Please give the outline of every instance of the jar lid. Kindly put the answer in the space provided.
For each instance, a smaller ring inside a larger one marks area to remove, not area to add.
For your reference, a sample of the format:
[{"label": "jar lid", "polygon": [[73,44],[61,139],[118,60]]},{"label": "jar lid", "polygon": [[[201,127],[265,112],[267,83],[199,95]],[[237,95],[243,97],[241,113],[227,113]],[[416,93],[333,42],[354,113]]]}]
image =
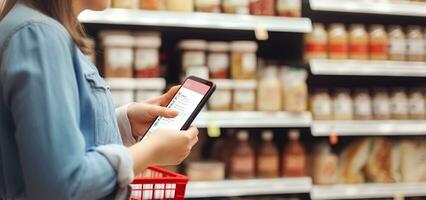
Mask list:
[{"label": "jar lid", "polygon": [[258,46],[256,42],[252,41],[235,41],[231,43],[231,50],[233,51],[256,52],[258,48]]},{"label": "jar lid", "polygon": [[137,78],[139,79],[135,79],[135,86],[137,90],[164,90],[166,86],[166,80],[163,78]]},{"label": "jar lid", "polygon": [[233,80],[227,79],[212,79],[211,81],[215,83],[217,89],[220,90],[231,90],[233,88],[234,82]]},{"label": "jar lid", "polygon": [[178,45],[180,49],[187,50],[206,50],[207,48],[207,41],[203,40],[182,40]]},{"label": "jar lid", "polygon": [[264,131],[263,131],[261,136],[263,141],[268,141],[268,142],[273,140],[273,132],[270,130],[266,130]]},{"label": "jar lid", "polygon": [[229,51],[230,47],[229,48],[229,43],[225,42],[209,42],[208,45],[208,49],[209,51],[218,52],[224,52]]},{"label": "jar lid", "polygon": [[257,86],[257,84],[256,80],[234,80],[233,83],[234,89],[249,90],[255,90]]},{"label": "jar lid", "polygon": [[289,131],[288,136],[290,140],[299,140],[300,136],[300,131],[295,129],[293,129]]},{"label": "jar lid", "polygon": [[159,48],[161,45],[161,36],[159,32],[137,32],[139,33],[135,33],[135,46],[138,47],[144,47],[155,48]]},{"label": "jar lid", "polygon": [[130,32],[126,31],[106,30],[108,31],[102,31],[99,35],[101,39],[102,37],[102,42],[104,46],[116,46],[133,47],[134,43],[134,38],[131,34]]},{"label": "jar lid", "polygon": [[113,90],[134,90],[135,88],[135,80],[132,78],[106,78],[105,80],[109,85],[112,91]]},{"label": "jar lid", "polygon": [[242,130],[238,132],[237,135],[237,139],[241,141],[246,141],[250,138],[249,137],[248,131],[244,130]]}]

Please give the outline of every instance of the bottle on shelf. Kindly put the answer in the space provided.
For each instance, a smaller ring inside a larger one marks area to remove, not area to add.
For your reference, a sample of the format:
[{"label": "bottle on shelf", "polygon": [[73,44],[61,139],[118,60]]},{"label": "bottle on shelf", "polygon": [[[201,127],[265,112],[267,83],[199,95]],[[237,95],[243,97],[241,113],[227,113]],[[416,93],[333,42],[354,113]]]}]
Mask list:
[{"label": "bottle on shelf", "polygon": [[258,47],[257,43],[252,41],[235,41],[231,43],[231,52],[232,50],[231,57],[231,75],[233,79],[256,79],[257,58],[256,54]]},{"label": "bottle on shelf", "polygon": [[210,78],[215,79],[228,79],[229,77],[229,68],[230,64],[229,51],[229,43],[225,42],[210,42],[208,43],[208,47],[207,66],[209,67],[210,73]]},{"label": "bottle on shelf", "polygon": [[282,96],[281,83],[278,77],[278,70],[276,66],[268,66],[264,68],[262,76],[258,84],[259,84],[257,92],[257,107],[259,111],[280,111],[282,108]]},{"label": "bottle on shelf", "polygon": [[194,0],[167,0],[166,4],[167,6],[167,10],[171,11],[182,12],[193,12],[194,10]]},{"label": "bottle on shelf", "polygon": [[276,4],[278,14],[279,16],[296,17],[301,17],[302,3],[302,1],[300,0],[277,0],[277,6]]},{"label": "bottle on shelf", "polygon": [[377,25],[372,25],[370,26],[369,39],[370,44],[369,45],[370,59],[373,60],[387,60],[388,58],[388,36],[385,30],[383,25],[379,25],[375,24]]},{"label": "bottle on shelf", "polygon": [[336,184],[338,180],[338,163],[339,165],[338,157],[332,150],[331,146],[327,142],[323,141],[319,143],[314,147],[313,170],[312,175],[314,184],[325,185],[329,185]]},{"label": "bottle on shelf", "polygon": [[371,99],[367,88],[359,88],[355,90],[354,97],[354,116],[356,120],[370,120],[373,118],[372,109]]},{"label": "bottle on shelf", "polygon": [[326,59],[327,57],[327,45],[328,43],[327,32],[325,29],[323,24],[319,23],[314,23],[312,32],[310,33],[305,34],[305,51],[304,58],[307,62],[312,59]]},{"label": "bottle on shelf", "polygon": [[250,3],[250,14],[254,15],[273,16],[275,15],[275,0],[251,0]]},{"label": "bottle on shelf", "polygon": [[306,81],[307,79],[307,73],[305,69],[299,68],[289,67],[291,68],[282,68],[281,74],[282,78],[283,100],[283,108],[285,111],[297,113],[303,112],[307,110],[308,98],[308,90]]},{"label": "bottle on shelf", "polygon": [[424,40],[421,27],[417,26],[408,26],[407,31],[407,48],[408,46],[407,53],[407,60],[412,61],[423,61],[423,58],[425,53],[425,49]]},{"label": "bottle on shelf", "polygon": [[221,11],[221,0],[195,0],[195,10],[199,12],[205,12],[216,13],[220,13]]},{"label": "bottle on shelf", "polygon": [[375,88],[373,91],[373,99],[372,103],[374,119],[379,120],[388,120],[391,118],[390,115],[390,102],[388,93],[386,89],[384,88]]},{"label": "bottle on shelf", "polygon": [[390,107],[391,115],[392,119],[399,120],[407,120],[408,118],[408,101],[406,93],[404,88],[394,88],[391,93],[390,98]]},{"label": "bottle on shelf", "polygon": [[338,60],[344,59],[348,59],[348,34],[345,28],[344,24],[338,23],[334,23],[330,25],[329,30],[328,37],[329,47],[329,58],[332,59],[340,59]]},{"label": "bottle on shelf", "polygon": [[333,118],[332,107],[332,100],[327,89],[322,88],[320,89],[315,89],[310,101],[310,109],[312,113],[314,121],[315,120],[332,120]]},{"label": "bottle on shelf", "polygon": [[138,78],[154,78],[159,77],[160,73],[160,56],[159,49],[161,45],[161,38],[160,33],[156,32],[140,32],[135,34],[135,76]]},{"label": "bottle on shelf", "polygon": [[390,60],[394,60],[401,61],[406,60],[407,48],[407,43],[405,35],[401,26],[395,25],[391,25],[388,30],[389,34],[389,58]]},{"label": "bottle on shelf", "polygon": [[299,177],[306,176],[306,167],[307,167],[306,163],[307,159],[305,149],[303,145],[299,140],[300,136],[300,131],[296,130],[290,130],[288,134],[289,142],[284,146],[283,155],[282,172],[284,177]]},{"label": "bottle on shelf", "polygon": [[230,164],[229,177],[232,179],[247,179],[254,178],[255,174],[255,156],[252,148],[249,142],[249,135],[247,131],[241,131],[237,133],[237,141],[235,147],[231,153]]},{"label": "bottle on shelf", "polygon": [[366,31],[365,26],[361,24],[353,24],[350,26],[349,41],[349,58],[352,59],[363,60],[367,60],[368,58],[368,43],[369,43],[368,39],[368,35]]},{"label": "bottle on shelf", "polygon": [[139,0],[139,6],[141,9],[150,10],[164,10],[165,8],[165,1],[163,0]]},{"label": "bottle on shelf", "polygon": [[334,120],[353,120],[353,102],[350,93],[349,89],[341,88],[337,88],[334,97],[333,102],[333,106]]},{"label": "bottle on shelf", "polygon": [[273,142],[273,132],[268,130],[263,132],[262,133],[262,143],[259,150],[258,154],[257,165],[257,171],[258,169],[257,176],[260,178],[275,178],[279,177],[279,154],[277,148]]},{"label": "bottle on shelf", "polygon": [[250,12],[249,6],[250,2],[250,0],[223,0],[222,5],[223,3],[223,9],[224,13],[235,14],[249,14]]},{"label": "bottle on shelf", "polygon": [[426,107],[425,109],[426,104],[425,100],[422,94],[422,92],[420,88],[414,88],[410,90],[408,97],[408,106],[409,118],[412,119],[417,120],[421,120],[426,118]]}]

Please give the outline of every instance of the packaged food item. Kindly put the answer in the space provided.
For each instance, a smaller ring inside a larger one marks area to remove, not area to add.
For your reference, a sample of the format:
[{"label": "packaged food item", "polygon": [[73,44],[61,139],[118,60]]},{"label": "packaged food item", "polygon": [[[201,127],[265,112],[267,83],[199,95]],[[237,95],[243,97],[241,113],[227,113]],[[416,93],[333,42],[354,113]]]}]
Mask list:
[{"label": "packaged food item", "polygon": [[224,163],[220,162],[208,161],[204,161],[206,162],[191,162],[187,164],[187,166],[186,171],[188,176],[191,181],[212,181],[223,180],[225,177],[225,167]]},{"label": "packaged food item", "polygon": [[207,66],[188,66],[186,69],[186,74],[183,78],[182,76],[182,80],[183,82],[185,78],[191,76],[196,76],[205,79],[209,79],[209,70]]},{"label": "packaged food item", "polygon": [[138,0],[113,0],[112,3],[112,7],[116,8],[131,9],[138,9],[139,4]]},{"label": "packaged food item", "polygon": [[274,16],[275,14],[275,0],[251,0],[250,3],[250,14],[255,15]]},{"label": "packaged food item", "polygon": [[408,26],[407,31],[407,48],[408,46],[407,55],[408,53],[407,59],[410,61],[423,61],[423,58],[425,54],[424,43],[424,38],[421,27],[417,26]]},{"label": "packaged food item", "polygon": [[354,116],[356,120],[370,120],[373,118],[372,109],[372,105],[371,100],[368,89],[364,88],[360,88],[355,90],[354,97]]},{"label": "packaged food item", "polygon": [[301,17],[302,0],[277,0],[277,11],[279,16],[297,17]]},{"label": "packaged food item", "polygon": [[247,41],[236,41],[231,43],[232,59],[231,70],[231,74],[233,79],[255,79],[256,75],[257,59],[256,54],[258,47],[257,42]]},{"label": "packaged food item", "polygon": [[194,0],[167,0],[167,10],[171,11],[184,12],[193,12],[194,10]]},{"label": "packaged food item", "polygon": [[229,44],[226,42],[209,42],[208,45],[208,49],[207,66],[209,67],[210,73],[210,78],[215,79],[225,79],[229,78],[229,68],[230,64],[229,51]]},{"label": "packaged food item", "polygon": [[312,32],[310,33],[305,34],[305,52],[304,57],[306,62],[312,59],[326,59],[327,57],[327,46],[328,42],[327,33],[325,29],[323,24],[319,23],[314,23]]},{"label": "packaged food item", "polygon": [[385,88],[375,88],[373,94],[373,111],[374,119],[379,120],[387,120],[391,118],[391,114],[390,101],[387,91]]},{"label": "packaged food item", "polygon": [[130,78],[133,77],[133,69],[132,69],[134,58],[134,53],[133,49],[134,45],[134,38],[130,32],[122,31],[104,31],[100,33],[100,35],[104,51],[104,77],[126,77]]},{"label": "packaged food item", "polygon": [[387,60],[388,58],[388,37],[383,25],[373,25],[371,26],[370,27],[369,38],[370,46],[369,44],[370,59],[373,60]]},{"label": "packaged food item", "polygon": [[255,158],[253,150],[249,143],[249,136],[247,131],[241,131],[237,133],[237,142],[234,150],[231,155],[230,162],[230,173],[229,175],[231,179],[245,179],[254,178],[255,174]]},{"label": "packaged food item", "polygon": [[362,170],[366,164],[369,157],[371,143],[371,139],[363,138],[362,139],[358,139],[354,141],[348,146],[343,150],[341,157],[341,168],[340,183],[345,184],[360,184],[366,181]]},{"label": "packaged food item", "polygon": [[408,106],[409,118],[418,120],[425,119],[426,111],[426,107],[425,109],[426,104],[425,100],[421,91],[422,90],[418,88],[414,88],[409,92],[408,99]]},{"label": "packaged food item", "polygon": [[408,119],[408,101],[406,93],[404,88],[394,88],[391,93],[390,100],[391,115],[392,119],[400,120],[404,120]]},{"label": "packaged food item", "polygon": [[260,111],[278,111],[282,110],[282,92],[280,79],[278,77],[278,70],[276,66],[268,66],[263,70],[263,74],[258,84],[259,84],[257,92],[257,109]]},{"label": "packaged food item", "polygon": [[135,76],[138,78],[154,78],[160,76],[160,71],[159,67],[160,63],[159,49],[161,45],[161,40],[160,33],[156,32],[141,32],[136,34],[135,39]]},{"label": "packaged food item", "polygon": [[367,163],[365,167],[365,173],[366,177],[369,181],[381,183],[394,183],[398,181],[400,176],[398,172],[399,169],[400,159],[399,145],[391,140],[383,138],[372,138],[372,147]]},{"label": "packaged food item", "polygon": [[318,120],[331,120],[333,119],[332,106],[332,100],[329,94],[327,89],[318,89],[314,90],[313,96],[311,97],[310,106],[311,112],[312,110],[313,119]]},{"label": "packaged food item", "polygon": [[262,133],[262,143],[259,150],[258,154],[257,167],[258,172],[257,173],[257,177],[262,178],[276,178],[280,176],[279,171],[279,153],[277,149],[277,148],[273,142],[273,132],[268,130],[263,132]]},{"label": "packaged food item", "polygon": [[338,158],[336,154],[332,152],[330,145],[326,142],[323,141],[315,146],[313,165],[314,165],[313,170],[313,183],[321,185],[330,185],[338,183],[338,162],[339,164]]},{"label": "packaged food item", "polygon": [[284,147],[283,154],[283,162],[282,167],[283,167],[282,171],[284,177],[297,177],[306,176],[306,164],[307,162],[305,149],[303,145],[299,140],[300,136],[300,131],[296,130],[290,130],[288,134],[289,140],[288,145],[287,143]]},{"label": "packaged food item", "polygon": [[223,9],[224,13],[237,14],[249,14],[250,8],[249,10],[249,6],[250,0],[223,0]]},{"label": "packaged food item", "polygon": [[158,97],[162,95],[164,90],[166,87],[166,80],[163,78],[140,78],[135,80],[134,80],[136,92],[136,101],[138,102],[150,99],[151,98]]},{"label": "packaged food item", "polygon": [[365,26],[361,24],[353,24],[350,26],[349,41],[349,58],[352,59],[363,60],[367,60],[368,58],[368,46],[369,42],[368,39],[368,35],[366,31]]},{"label": "packaged food item", "polygon": [[419,139],[406,139],[401,141],[400,145],[401,165],[401,177],[403,182],[420,182],[424,180],[423,178],[425,171],[426,167],[426,161],[425,157],[426,153],[425,149],[422,146],[423,141]]},{"label": "packaged food item", "polygon": [[164,10],[165,8],[165,0],[139,0],[139,6],[141,9],[152,10]]},{"label": "packaged food item", "polygon": [[353,118],[353,102],[351,98],[350,91],[347,89],[342,88],[338,88],[336,91],[333,101],[333,106],[334,120],[352,120]]},{"label": "packaged food item", "polygon": [[131,78],[107,78],[106,81],[109,84],[115,107],[119,107],[135,101],[135,97],[134,93],[135,85],[134,80]]},{"label": "packaged food item", "polygon": [[221,1],[219,0],[195,0],[195,7],[196,11],[201,12],[206,12],[217,13],[221,12]]},{"label": "packaged food item", "polygon": [[392,60],[397,60],[402,61],[406,59],[407,49],[407,43],[405,35],[401,26],[395,25],[389,27],[389,59]]},{"label": "packaged food item", "polygon": [[329,58],[332,59],[347,59],[348,57],[348,35],[345,28],[344,24],[338,23],[334,23],[330,25],[329,30],[328,37],[329,47]]},{"label": "packaged food item", "polygon": [[208,100],[209,109],[213,111],[228,111],[232,110],[232,89],[233,83],[231,80],[225,79],[212,79],[211,81],[215,83],[216,85],[216,91],[211,95],[209,102]]},{"label": "packaged food item", "polygon": [[302,112],[307,110],[308,98],[308,90],[306,81],[307,79],[307,73],[305,69],[299,68],[289,68],[281,72],[283,84],[282,83],[283,93],[283,107],[285,111],[294,112]]},{"label": "packaged food item", "polygon": [[181,56],[182,62],[182,69],[186,70],[187,67],[192,66],[206,66],[206,56],[207,42],[204,40],[182,40],[178,45],[181,52],[182,58]]},{"label": "packaged food item", "polygon": [[255,80],[240,80],[238,81],[234,81],[234,85],[233,102],[233,106],[232,106],[234,111],[251,111],[255,110],[256,104],[256,90],[257,84]]}]

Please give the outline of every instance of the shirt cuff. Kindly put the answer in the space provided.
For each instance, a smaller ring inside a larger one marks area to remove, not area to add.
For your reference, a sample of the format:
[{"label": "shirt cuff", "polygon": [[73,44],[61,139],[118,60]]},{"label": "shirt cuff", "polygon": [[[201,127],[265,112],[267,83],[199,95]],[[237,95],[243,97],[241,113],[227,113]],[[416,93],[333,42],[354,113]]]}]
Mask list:
[{"label": "shirt cuff", "polygon": [[122,140],[124,145],[129,147],[136,143],[137,143],[137,141],[133,136],[131,127],[130,122],[128,118],[127,111],[129,106],[133,104],[134,103],[129,103],[129,104],[122,106],[116,109],[116,116],[120,133]]}]

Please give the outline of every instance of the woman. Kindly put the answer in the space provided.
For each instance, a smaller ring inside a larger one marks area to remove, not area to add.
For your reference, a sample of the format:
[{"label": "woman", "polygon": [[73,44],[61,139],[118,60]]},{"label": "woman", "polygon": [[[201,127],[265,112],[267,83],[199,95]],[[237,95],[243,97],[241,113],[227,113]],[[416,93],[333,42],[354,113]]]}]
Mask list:
[{"label": "woman", "polygon": [[83,30],[75,17],[84,9],[101,10],[107,8],[110,0],[6,0],[0,19],[0,179],[0,200],[19,199],[35,199],[39,200],[58,199],[81,199],[124,198],[128,193],[128,186],[134,175],[140,173],[149,165],[174,165],[180,163],[189,153],[192,147],[197,141],[198,130],[193,126],[187,131],[181,131],[165,129],[158,130],[140,143],[136,143],[136,138],[142,136],[157,116],[174,117],[179,113],[164,107],[179,88],[174,87],[163,96],[143,102],[128,105],[115,110],[108,87],[95,68],[86,58],[82,52],[87,52]]}]

